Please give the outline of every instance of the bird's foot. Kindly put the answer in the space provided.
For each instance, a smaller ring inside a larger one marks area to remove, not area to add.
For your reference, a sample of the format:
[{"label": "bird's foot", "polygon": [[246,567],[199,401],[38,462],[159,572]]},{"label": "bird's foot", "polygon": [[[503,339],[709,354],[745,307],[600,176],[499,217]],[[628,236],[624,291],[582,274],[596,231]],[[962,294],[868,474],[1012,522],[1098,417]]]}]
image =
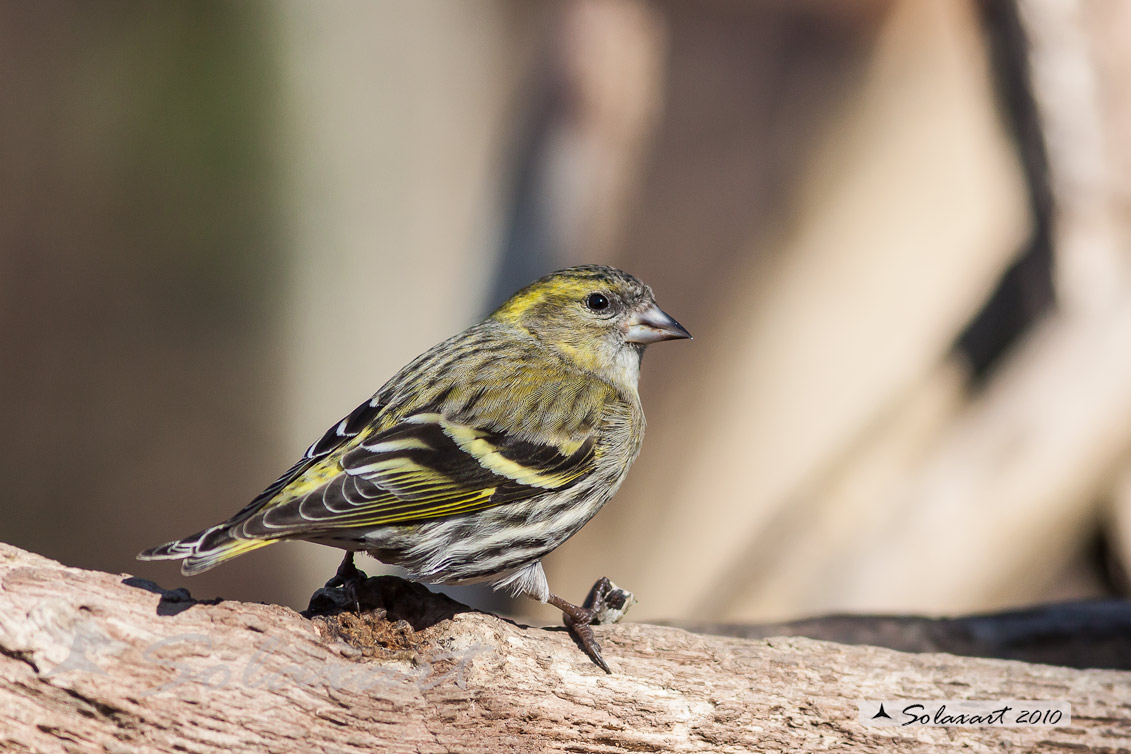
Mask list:
[{"label": "bird's foot", "polygon": [[324,613],[333,608],[342,609],[347,606],[352,607],[357,614],[361,613],[360,597],[362,584],[368,579],[367,575],[355,567],[353,551],[347,551],[334,576],[313,594],[305,613],[310,614]]},{"label": "bird's foot", "polygon": [[574,605],[552,594],[547,602],[563,611],[563,623],[592,660],[608,674],[612,672],[602,655],[600,646],[595,637],[592,625],[618,622],[636,600],[632,593],[619,588],[608,579],[602,576],[593,586],[583,606]]},{"label": "bird's foot", "polygon": [[618,623],[631,607],[638,602],[633,593],[618,587],[606,577],[601,577],[593,586],[583,605],[587,609],[594,610],[594,618],[592,622],[594,625]]}]

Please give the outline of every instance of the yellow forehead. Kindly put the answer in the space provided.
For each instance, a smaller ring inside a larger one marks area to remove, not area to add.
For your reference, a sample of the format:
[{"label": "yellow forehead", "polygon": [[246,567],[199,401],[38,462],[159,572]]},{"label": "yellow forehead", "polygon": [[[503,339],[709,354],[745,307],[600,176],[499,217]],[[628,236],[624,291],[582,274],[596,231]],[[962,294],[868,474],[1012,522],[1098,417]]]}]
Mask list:
[{"label": "yellow forehead", "polygon": [[634,305],[641,297],[651,298],[651,290],[633,276],[614,268],[601,265],[581,265],[556,272],[537,280],[515,294],[492,315],[493,320],[508,322],[522,322],[527,326],[533,326],[537,322],[544,324],[565,324],[577,318],[568,316],[570,312],[580,313],[579,305],[590,294],[596,292],[610,293],[624,304]]}]

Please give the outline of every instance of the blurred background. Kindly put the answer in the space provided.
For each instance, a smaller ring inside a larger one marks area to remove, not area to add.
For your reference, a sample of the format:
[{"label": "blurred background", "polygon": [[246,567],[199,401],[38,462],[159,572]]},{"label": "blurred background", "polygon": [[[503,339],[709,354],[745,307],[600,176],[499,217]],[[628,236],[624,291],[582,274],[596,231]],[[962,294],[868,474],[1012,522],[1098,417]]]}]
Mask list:
[{"label": "blurred background", "polygon": [[[641,457],[615,501],[545,563],[555,592],[577,602],[601,574],[638,594],[632,619],[770,621],[841,611],[949,614],[1079,597],[1128,594],[1131,528],[1131,4],[1056,0],[674,0],[222,2],[0,3],[0,539],[73,565],[141,575],[194,593],[301,606],[332,573],[341,552],[303,543],[276,545],[189,580],[173,564],[135,562],[136,551],[192,532],[232,515],[412,356],[468,325],[532,278],[573,263],[612,263],[641,276],[696,339],[649,350],[641,387],[650,427]],[[504,609],[551,623],[557,617],[526,599]],[[484,592],[462,589],[458,598],[496,606]]]}]

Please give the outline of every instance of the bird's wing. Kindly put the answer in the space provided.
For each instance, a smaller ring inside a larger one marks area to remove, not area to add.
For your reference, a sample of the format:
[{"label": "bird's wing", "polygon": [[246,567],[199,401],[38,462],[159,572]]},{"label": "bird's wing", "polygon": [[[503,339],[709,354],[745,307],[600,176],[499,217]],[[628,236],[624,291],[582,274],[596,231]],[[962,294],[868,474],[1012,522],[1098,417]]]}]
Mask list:
[{"label": "bird's wing", "polygon": [[294,483],[313,467],[347,445],[356,438],[371,424],[381,411],[382,407],[379,401],[371,400],[361,404],[348,415],[324,433],[322,437],[308,447],[301,459],[297,462],[228,521],[225,526],[247,519],[267,506],[285,489]]},{"label": "bird's wing", "polygon": [[349,528],[366,528],[389,524],[410,525],[433,519],[472,512],[568,488],[594,471],[597,453],[595,431],[579,438],[539,443],[497,432],[467,421],[454,420],[438,412],[418,412],[405,417],[395,425],[382,431],[351,425],[349,417],[338,425],[337,442],[331,436],[333,429],[307,452],[309,456],[244,510],[259,508],[234,526],[231,533],[240,538],[281,538]]}]

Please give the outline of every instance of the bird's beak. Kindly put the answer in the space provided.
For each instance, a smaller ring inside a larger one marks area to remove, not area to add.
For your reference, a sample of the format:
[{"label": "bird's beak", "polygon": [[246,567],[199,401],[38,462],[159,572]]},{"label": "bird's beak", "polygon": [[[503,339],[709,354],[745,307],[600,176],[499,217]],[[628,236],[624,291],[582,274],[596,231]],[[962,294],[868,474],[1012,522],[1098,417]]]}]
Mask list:
[{"label": "bird's beak", "polygon": [[630,343],[647,344],[668,340],[679,339],[688,339],[692,337],[688,331],[675,320],[653,303],[649,308],[632,316],[628,321],[628,326],[625,340]]}]

